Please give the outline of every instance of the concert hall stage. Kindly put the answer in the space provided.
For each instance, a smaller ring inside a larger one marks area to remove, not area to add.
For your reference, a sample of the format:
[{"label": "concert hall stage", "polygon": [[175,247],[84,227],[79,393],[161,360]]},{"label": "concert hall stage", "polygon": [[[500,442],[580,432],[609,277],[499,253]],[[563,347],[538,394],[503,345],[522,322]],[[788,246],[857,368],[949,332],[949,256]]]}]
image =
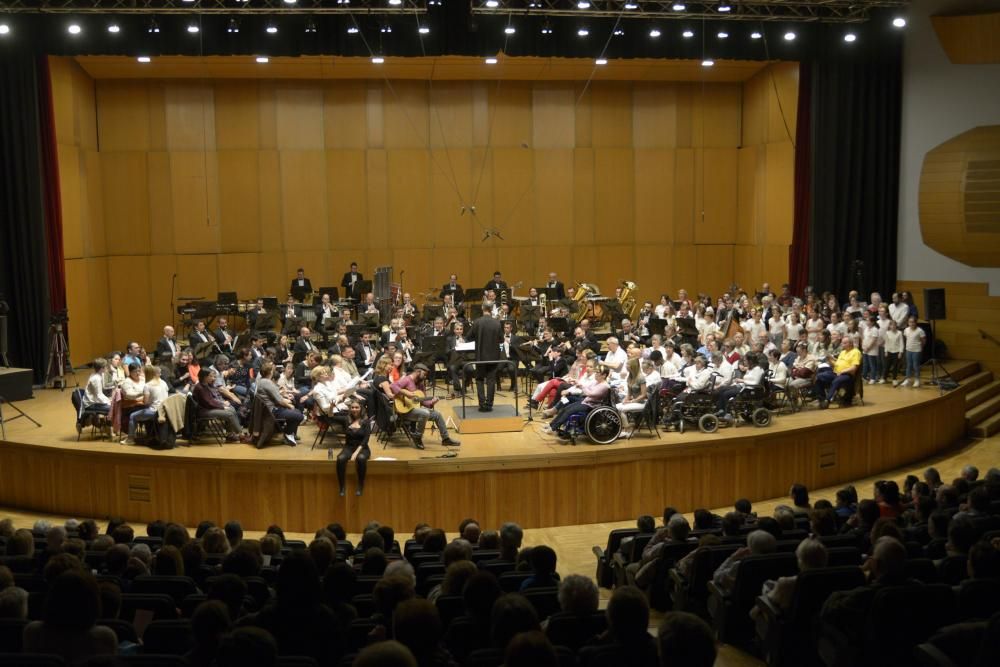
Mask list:
[{"label": "concert hall stage", "polygon": [[[69,391],[39,390],[35,399],[16,404],[44,425],[39,429],[23,418],[7,424],[7,441],[0,443],[0,506],[78,517],[122,516],[133,522],[165,518],[192,526],[203,520],[240,519],[247,529],[263,529],[274,522],[294,532],[310,532],[331,521],[341,521],[349,532],[358,532],[369,519],[377,519],[406,532],[421,520],[451,530],[467,515],[491,526],[517,519],[526,528],[629,520],[643,513],[658,514],[666,504],[682,510],[730,505],[738,496],[756,500],[785,495],[792,480],[817,488],[869,476],[929,457],[958,443],[964,434],[965,388],[940,395],[936,388],[898,389],[883,385],[865,387],[865,406],[821,411],[810,405],[798,413],[775,417],[770,427],[725,428],[714,434],[664,432],[659,439],[643,433],[604,447],[581,439],[575,447],[539,432],[544,421],[526,422],[520,433],[462,434],[457,457],[447,458],[436,433],[425,436],[426,451],[419,451],[398,440],[384,448],[374,441],[364,496],[356,498],[354,464],[348,468],[348,496],[339,497],[334,466],[326,450],[310,450],[315,427],[302,427],[300,446],[273,445],[260,451],[247,444],[199,444],[163,451],[88,439],[88,433],[77,443]],[[461,403],[453,400],[440,406],[446,415]],[[512,402],[511,395],[502,395],[497,402]]]}]

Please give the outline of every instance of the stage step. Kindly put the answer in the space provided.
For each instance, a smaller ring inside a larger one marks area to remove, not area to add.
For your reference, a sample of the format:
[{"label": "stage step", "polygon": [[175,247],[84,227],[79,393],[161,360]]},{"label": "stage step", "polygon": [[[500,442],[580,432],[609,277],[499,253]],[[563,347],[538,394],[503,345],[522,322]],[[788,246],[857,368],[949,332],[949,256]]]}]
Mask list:
[{"label": "stage step", "polygon": [[994,378],[992,371],[985,370],[977,373],[969,377],[962,382],[968,392],[970,393],[983,387],[992,382]]},{"label": "stage step", "polygon": [[1000,394],[983,402],[974,408],[967,410],[965,414],[967,431],[974,434],[983,422],[990,421],[1000,413]]},{"label": "stage step", "polygon": [[1000,431],[1000,412],[976,424],[968,430],[969,434],[974,437],[986,438]]},{"label": "stage step", "polygon": [[1000,394],[1000,380],[995,380],[977,389],[970,391],[966,394],[966,409],[970,410],[980,405],[990,399]]},{"label": "stage step", "polygon": [[981,368],[979,361],[948,361],[947,366],[948,370],[953,379],[960,382],[975,375],[980,372]]}]

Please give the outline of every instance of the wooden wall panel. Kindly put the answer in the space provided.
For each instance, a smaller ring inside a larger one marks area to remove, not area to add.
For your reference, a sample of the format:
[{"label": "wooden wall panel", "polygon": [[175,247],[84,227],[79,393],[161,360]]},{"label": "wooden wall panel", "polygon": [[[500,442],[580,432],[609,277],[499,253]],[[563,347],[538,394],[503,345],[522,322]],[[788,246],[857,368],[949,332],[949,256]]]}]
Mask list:
[{"label": "wooden wall panel", "polygon": [[[235,286],[243,299],[266,293],[283,295],[292,270],[303,264],[314,282],[335,282],[350,260],[358,260],[367,275],[382,262],[405,272],[414,291],[443,283],[453,268],[468,286],[480,286],[497,266],[511,282],[540,283],[551,269],[565,279],[597,282],[609,293],[621,278],[639,281],[639,300],[683,286],[693,291],[716,291],[734,280],[748,284],[785,275],[791,228],[792,144],[774,133],[777,100],[794,95],[798,68],[782,66],[774,75],[779,95],[764,75],[740,84],[600,81],[586,89],[581,82],[394,81],[220,80],[93,81],[75,65],[53,75],[61,105],[57,110],[68,258],[147,256],[152,274],[179,275],[190,292],[211,296],[217,288]],[[150,280],[153,313],[136,335],[153,335],[169,316],[169,280]],[[216,277],[199,290],[195,281],[208,269]],[[89,135],[95,144],[100,130],[100,151],[82,148]],[[92,262],[73,270],[100,271]],[[505,238],[482,238],[492,228]],[[252,264],[252,274],[234,273]]]}]

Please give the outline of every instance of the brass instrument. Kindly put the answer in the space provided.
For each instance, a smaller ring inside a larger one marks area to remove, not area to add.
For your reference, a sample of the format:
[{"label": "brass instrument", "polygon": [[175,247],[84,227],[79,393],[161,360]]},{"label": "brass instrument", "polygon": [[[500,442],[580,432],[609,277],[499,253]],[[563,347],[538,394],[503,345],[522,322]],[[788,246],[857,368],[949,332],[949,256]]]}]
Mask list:
[{"label": "brass instrument", "polygon": [[635,295],[637,288],[637,284],[632,281],[622,281],[622,288],[618,298],[623,314],[631,320],[635,320],[635,314],[637,306]]},{"label": "brass instrument", "polygon": [[596,285],[589,283],[579,283],[573,296],[573,300],[578,306],[576,313],[572,316],[578,325],[582,320],[586,318],[589,309],[587,303],[587,299],[591,297],[600,295],[600,289]]},{"label": "brass instrument", "polygon": [[548,318],[547,303],[547,297],[544,291],[538,296],[539,307],[541,312],[542,317]]}]

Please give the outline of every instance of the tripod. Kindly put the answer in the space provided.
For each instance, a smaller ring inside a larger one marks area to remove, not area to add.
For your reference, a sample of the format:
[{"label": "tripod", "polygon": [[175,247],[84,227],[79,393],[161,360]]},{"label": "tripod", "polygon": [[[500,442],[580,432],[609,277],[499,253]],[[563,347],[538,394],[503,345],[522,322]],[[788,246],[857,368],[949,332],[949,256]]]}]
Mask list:
[{"label": "tripod", "polygon": [[936,357],[936,320],[930,320],[931,330],[931,358],[922,364],[921,368],[929,365],[931,370],[931,378],[928,384],[939,387],[941,394],[947,389],[953,389],[959,385]]},{"label": "tripod", "polygon": [[[65,389],[67,385],[65,374],[67,363],[72,371],[72,365],[68,353],[68,346],[61,323],[55,323],[50,326],[50,351],[46,382],[51,388],[59,387],[61,391]],[[74,374],[75,387],[80,385]]]},{"label": "tripod", "polygon": [[[14,404],[8,401],[0,394],[0,439],[6,439],[5,426],[5,421],[12,421],[19,418],[25,418],[34,423],[37,427],[41,427],[41,424],[35,420]],[[5,403],[15,410],[18,414],[5,420],[3,413],[3,407]]]}]

